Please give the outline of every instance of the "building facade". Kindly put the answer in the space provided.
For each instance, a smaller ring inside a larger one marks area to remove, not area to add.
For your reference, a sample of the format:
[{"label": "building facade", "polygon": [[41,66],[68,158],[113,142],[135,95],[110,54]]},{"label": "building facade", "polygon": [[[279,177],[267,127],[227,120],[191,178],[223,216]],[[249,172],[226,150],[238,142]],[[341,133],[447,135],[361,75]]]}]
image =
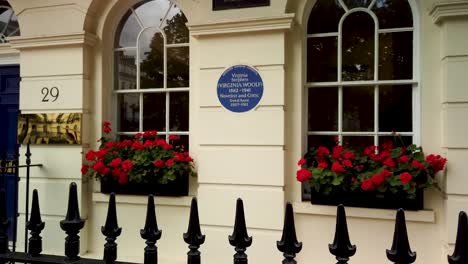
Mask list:
[{"label": "building facade", "polygon": [[[468,111],[468,74],[468,0],[280,0],[258,1],[259,7],[216,9],[214,3],[229,5],[236,1],[189,0],[9,0],[1,3],[5,10],[0,16],[4,31],[0,48],[0,71],[11,71],[19,94],[18,108],[22,114],[82,113],[80,144],[31,144],[33,163],[42,163],[44,167],[31,169],[31,187],[39,190],[43,219],[47,224],[42,236],[56,239],[45,239],[44,249],[48,253],[62,253],[64,235],[58,224],[64,217],[69,182],[78,182],[81,216],[88,221],[81,234],[82,255],[101,258],[104,240],[99,231],[105,220],[109,195],[100,192],[98,181],[82,177],[80,170],[86,151],[97,148],[103,121],[110,121],[116,134],[124,136],[147,130],[156,130],[163,136],[177,135],[187,144],[195,161],[198,177],[190,179],[189,197],[156,197],[158,223],[164,234],[158,244],[161,263],[184,263],[187,250],[181,234],[186,231],[191,197],[198,197],[202,231],[207,237],[202,252],[203,263],[229,263],[234,252],[226,237],[232,233],[236,198],[243,197],[249,234],[255,239],[247,252],[252,262],[279,262],[282,256],[276,249],[283,225],[284,203],[293,202],[299,240],[305,245],[297,261],[334,262],[326,247],[333,239],[336,207],[310,204],[307,193],[296,179],[297,161],[309,147],[337,140],[352,146],[379,144],[398,131],[404,142],[422,145],[426,152],[443,154],[449,160],[446,171],[438,176],[439,188],[425,192],[424,210],[407,212],[408,230],[412,248],[418,252],[418,263],[444,263],[454,244],[458,211],[468,209],[467,167],[468,151],[468,124],[465,117]],[[395,211],[364,208],[347,208],[349,230],[352,242],[359,246],[353,261],[361,263],[385,262],[385,249],[391,245]],[[260,73],[264,86],[263,95],[257,107],[247,112],[237,113],[223,107],[217,95],[217,83],[226,68],[239,64],[252,66]],[[119,260],[142,261],[144,242],[139,235],[139,229],[143,227],[147,198],[135,195],[117,195],[119,224],[124,228],[118,240]],[[19,183],[19,227],[24,226],[25,180]],[[16,131],[17,124],[10,123],[1,131]],[[18,228],[18,244],[22,245],[22,228]],[[20,145],[20,152],[24,157],[25,145]]]}]

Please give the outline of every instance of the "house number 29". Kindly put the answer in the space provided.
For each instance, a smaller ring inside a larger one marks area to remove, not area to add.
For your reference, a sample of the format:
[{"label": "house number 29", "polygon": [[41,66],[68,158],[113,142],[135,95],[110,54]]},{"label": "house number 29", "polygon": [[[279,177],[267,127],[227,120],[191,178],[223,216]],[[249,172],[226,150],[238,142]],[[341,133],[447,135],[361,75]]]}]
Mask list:
[{"label": "house number 29", "polygon": [[58,99],[60,92],[58,88],[56,87],[47,88],[49,87],[43,87],[41,90],[41,92],[43,96],[42,102],[50,102],[48,101],[54,102]]}]

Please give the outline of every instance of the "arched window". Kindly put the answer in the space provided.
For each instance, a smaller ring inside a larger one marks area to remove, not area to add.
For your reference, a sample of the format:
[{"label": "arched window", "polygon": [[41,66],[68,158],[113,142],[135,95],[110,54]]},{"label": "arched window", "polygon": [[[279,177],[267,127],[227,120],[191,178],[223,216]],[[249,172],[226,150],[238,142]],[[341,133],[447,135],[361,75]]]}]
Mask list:
[{"label": "arched window", "polygon": [[115,39],[114,74],[114,89],[117,105],[117,134],[122,136],[135,134],[144,131],[155,130],[162,136],[179,135],[182,141],[187,147],[189,128],[189,33],[186,24],[187,20],[185,16],[176,4],[168,0],[154,0],[139,3],[128,10],[118,27]]},{"label": "arched window", "polygon": [[307,28],[306,88],[307,102],[307,148],[323,145],[331,147],[338,140],[343,146],[360,147],[380,144],[387,141],[396,139],[406,145],[418,141],[418,84],[415,80],[414,53],[414,26],[411,6],[407,0],[317,0],[309,16]]},{"label": "arched window", "polygon": [[19,26],[17,18],[13,10],[10,6],[7,1],[0,1],[0,43],[7,43],[6,37],[17,36],[21,35],[20,34]]}]

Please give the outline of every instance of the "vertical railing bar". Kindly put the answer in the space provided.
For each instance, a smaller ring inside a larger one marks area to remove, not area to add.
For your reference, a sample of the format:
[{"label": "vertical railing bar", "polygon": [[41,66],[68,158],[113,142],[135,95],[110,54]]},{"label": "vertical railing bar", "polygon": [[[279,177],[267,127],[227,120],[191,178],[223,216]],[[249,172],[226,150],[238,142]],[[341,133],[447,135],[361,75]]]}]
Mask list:
[{"label": "vertical railing bar", "polygon": [[26,198],[25,219],[25,226],[24,233],[25,231],[24,238],[24,252],[28,252],[28,232],[27,225],[29,214],[29,195],[30,171],[31,159],[30,144],[28,141],[26,153],[25,155],[26,157]]},{"label": "vertical railing bar", "polygon": [[16,219],[13,223],[13,232],[14,232],[12,240],[13,240],[13,244],[12,251],[16,253],[16,246],[18,222],[19,215],[18,210],[18,201],[19,196],[18,187],[20,179],[19,174],[19,156],[20,158],[19,149],[19,144],[17,144],[15,150],[14,162],[15,172],[15,188],[14,193],[15,191],[15,197],[14,201],[15,205],[14,204],[15,210],[15,219]]},{"label": "vertical railing bar", "polygon": [[234,264],[248,264],[248,257],[245,253],[246,249],[251,246],[252,242],[252,237],[248,236],[245,218],[243,203],[242,199],[238,198],[237,200],[236,207],[235,221],[233,233],[228,238],[231,245],[235,247],[236,254],[234,256]]}]

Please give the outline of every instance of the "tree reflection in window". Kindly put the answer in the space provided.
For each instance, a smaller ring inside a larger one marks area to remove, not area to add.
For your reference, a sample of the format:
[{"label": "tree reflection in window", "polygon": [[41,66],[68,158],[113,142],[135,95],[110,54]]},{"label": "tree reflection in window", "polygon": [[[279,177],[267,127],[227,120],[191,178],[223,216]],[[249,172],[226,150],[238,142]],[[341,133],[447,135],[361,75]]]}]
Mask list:
[{"label": "tree reflection in window", "polygon": [[[130,135],[143,130],[157,129],[158,133],[166,136],[173,135],[188,135],[189,109],[188,105],[189,79],[189,32],[186,25],[187,19],[179,7],[169,0],[155,0],[140,2],[132,7],[124,16],[119,25],[115,39],[115,94],[133,94],[133,97],[126,96],[125,105],[119,105],[119,116],[118,133],[122,135]],[[137,130],[133,129],[137,123]]]},{"label": "tree reflection in window", "polygon": [[13,10],[9,5],[7,1],[0,1],[0,43],[7,43],[7,37],[15,36],[19,36],[20,35],[20,31],[18,21],[16,15],[15,15]]}]

